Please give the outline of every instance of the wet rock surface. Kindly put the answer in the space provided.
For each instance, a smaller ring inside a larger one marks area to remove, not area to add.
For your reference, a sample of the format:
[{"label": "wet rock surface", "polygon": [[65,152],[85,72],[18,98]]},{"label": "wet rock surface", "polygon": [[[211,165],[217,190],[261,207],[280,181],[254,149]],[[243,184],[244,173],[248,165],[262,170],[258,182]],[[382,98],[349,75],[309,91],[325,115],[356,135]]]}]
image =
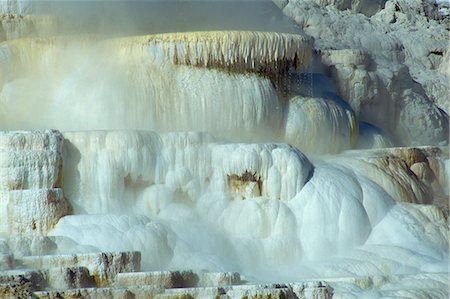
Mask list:
[{"label": "wet rock surface", "polygon": [[[184,32],[196,24],[185,25],[176,34],[156,26],[141,34],[126,27],[118,36],[106,33],[125,25],[119,21],[127,17],[120,9],[111,29],[91,28],[98,35],[71,35],[59,17],[35,14],[36,1],[0,0],[0,130],[0,146],[0,298],[356,298],[365,297],[448,298],[448,199],[450,195],[448,68],[448,3],[416,0],[371,1],[367,0],[276,0],[279,10],[269,1],[260,5],[242,26],[252,31],[233,31],[238,24],[214,32],[215,26],[201,32]],[[252,22],[260,18],[261,27],[278,32],[254,31]],[[100,28],[112,22],[91,17]],[[201,10],[190,9],[197,16],[211,7],[205,3]]]}]

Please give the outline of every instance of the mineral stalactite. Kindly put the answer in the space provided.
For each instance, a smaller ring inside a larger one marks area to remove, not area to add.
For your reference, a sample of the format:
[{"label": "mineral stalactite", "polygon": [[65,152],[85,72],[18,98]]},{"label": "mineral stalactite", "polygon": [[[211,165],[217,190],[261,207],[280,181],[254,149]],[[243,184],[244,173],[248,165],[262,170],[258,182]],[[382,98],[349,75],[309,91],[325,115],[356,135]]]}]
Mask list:
[{"label": "mineral stalactite", "polygon": [[[0,0],[0,213],[0,298],[349,298],[448,298],[448,229],[450,161],[448,143],[448,109],[445,97],[449,51],[443,46],[448,37],[442,19],[446,4],[418,0],[400,1],[275,0],[276,4],[266,1],[207,2],[87,2],[54,2]],[[221,26],[187,24],[180,11],[193,13],[191,23],[216,20],[226,6],[254,8],[246,21],[229,16]],[[184,27],[174,32],[160,27],[163,20]],[[158,11],[168,14],[156,18]]]},{"label": "mineral stalactite", "polygon": [[130,51],[142,51],[144,55],[148,55],[158,62],[163,58],[176,64],[231,70],[237,72],[257,72],[270,71],[275,74],[292,66],[300,70],[301,67],[307,67],[310,62],[312,39],[298,34],[288,34],[268,32],[224,31],[197,32],[157,34],[135,38],[127,38],[116,41],[124,51],[124,56],[130,55]]}]

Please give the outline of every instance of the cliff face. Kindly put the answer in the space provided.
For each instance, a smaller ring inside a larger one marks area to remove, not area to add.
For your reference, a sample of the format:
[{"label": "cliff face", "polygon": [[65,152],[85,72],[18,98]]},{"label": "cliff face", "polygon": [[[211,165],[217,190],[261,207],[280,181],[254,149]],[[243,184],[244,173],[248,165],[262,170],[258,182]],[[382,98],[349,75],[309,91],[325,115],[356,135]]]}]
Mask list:
[{"label": "cliff face", "polygon": [[[128,27],[116,37],[106,30],[89,30],[89,34],[73,34],[74,28],[86,29],[93,19],[82,15],[88,5],[80,9],[80,19],[87,21],[84,27],[73,27],[53,6],[53,14],[36,14],[38,1],[0,1],[0,35],[0,119],[0,139],[0,296],[35,296],[47,298],[82,296],[90,298],[138,296],[256,298],[402,297],[448,297],[448,209],[450,166],[448,143],[448,38],[444,4],[434,5],[430,1],[300,0],[275,1],[289,20],[271,2],[251,3],[256,9],[247,21],[234,16],[231,22],[201,25],[207,30],[188,32],[174,18],[179,32],[144,32]],[[207,4],[186,10],[194,15],[220,15],[216,7],[225,7],[233,12],[241,4],[226,1],[217,6]],[[98,17],[98,27],[114,23],[103,16],[117,16],[117,27],[124,20],[133,25],[133,16],[115,8]],[[273,25],[274,32],[253,30],[255,23],[262,28]],[[167,14],[174,11],[160,3],[156,7]],[[133,2],[124,2],[118,8],[133,6]],[[283,281],[287,284],[256,284]]]},{"label": "cliff face", "polygon": [[[384,1],[382,6],[377,1],[360,5],[360,1],[300,1],[280,1],[283,12],[297,22],[304,31],[315,39],[314,46],[317,52],[318,68],[332,77],[340,94],[351,106],[361,120],[372,124],[384,130],[399,144],[409,145],[448,143],[448,64],[449,60],[448,45],[447,17],[439,13],[440,6],[429,1]],[[353,13],[361,11],[359,7],[371,8],[373,12],[365,15]]]},{"label": "cliff face", "polygon": [[[30,38],[7,41],[2,46],[3,57],[0,76],[5,84],[0,95],[3,105],[0,110],[3,128],[21,129],[55,127],[63,130],[124,129],[140,129],[166,132],[175,131],[208,131],[220,137],[238,141],[285,141],[306,152],[333,153],[357,146],[359,124],[353,111],[334,91],[323,94],[313,91],[313,87],[307,84],[303,86],[289,78],[299,78],[298,73],[309,68],[310,63],[312,39],[298,34],[288,34],[255,32],[216,31],[169,34],[162,34],[102,40],[94,37],[72,37]],[[319,136],[312,142],[306,138],[311,134]],[[300,97],[299,93],[310,94],[311,99]],[[23,109],[32,104],[36,109]]]},{"label": "cliff face", "polygon": [[[66,95],[66,102],[79,101],[80,96],[61,83],[55,86],[53,80],[71,81],[76,90],[93,89],[80,80],[78,74],[86,73],[83,77],[94,76],[104,81],[101,85],[110,89],[122,83],[121,90],[132,89],[110,101],[123,102],[123,97],[130,97],[133,102],[140,102],[139,98],[152,97],[156,102],[160,98],[186,98],[195,92],[190,91],[185,94],[175,89],[172,93],[157,91],[169,89],[135,81],[160,73],[175,73],[171,70],[146,64],[160,64],[161,58],[175,64],[228,70],[237,73],[247,72],[260,73],[277,85],[278,92],[284,97],[306,96],[327,99],[339,97],[350,106],[360,124],[362,134],[370,139],[373,131],[363,124],[368,124],[384,131],[383,135],[395,145],[447,145],[448,141],[448,42],[444,10],[446,4],[434,4],[429,1],[278,1],[277,3],[296,25],[290,24],[278,15],[268,22],[273,29],[299,33],[302,29],[303,35],[248,33],[179,33],[106,41],[102,50],[79,52],[77,41],[68,47],[67,42],[37,40],[5,42],[1,48],[2,71],[0,82],[9,82],[11,74],[25,69],[24,79],[29,76],[29,69],[43,81],[38,84],[48,89],[41,101],[53,101],[49,93]],[[63,15],[16,15],[6,14],[2,17],[3,39],[68,33]],[[197,124],[186,122],[172,125],[144,124],[140,116],[134,117],[139,121],[121,127],[158,130],[165,127],[168,132],[178,128],[205,130]],[[36,10],[45,11],[45,7],[29,1],[5,1],[2,7],[3,12],[18,13]],[[189,69],[183,78],[168,76],[163,81],[172,86],[179,86],[175,81],[186,81],[184,85],[197,90],[206,90],[193,80],[187,83],[188,77],[198,77]],[[21,97],[30,98],[25,94],[8,95],[11,89],[7,85],[3,102],[20,102]],[[295,73],[288,74],[291,82],[284,81],[290,66],[303,67],[305,76],[297,78]],[[111,71],[93,70],[86,58],[104,61],[102,69]],[[213,86],[216,81],[231,81],[229,76],[218,77],[211,74],[208,85]],[[37,73],[30,59],[48,66]],[[264,27],[258,19],[266,17],[258,10],[254,11],[262,15],[253,16],[251,21]],[[64,130],[78,128],[48,123],[41,127],[56,126]],[[121,16],[115,11],[109,12],[119,20],[132,11],[125,11]],[[112,97],[103,90],[97,90],[98,97]],[[312,66],[308,68],[311,47],[314,51]],[[267,1],[263,1],[260,6],[273,12]],[[5,62],[6,57],[17,60],[13,66]],[[193,100],[186,104],[190,107],[198,107],[199,103]],[[213,88],[220,94],[227,93],[228,87],[221,91],[218,86]],[[109,124],[103,127],[91,123],[91,128],[112,128]],[[132,73],[141,73],[133,77],[123,69],[133,69]],[[251,28],[248,21],[241,21],[243,28]],[[199,114],[214,115],[212,111],[206,109]],[[57,78],[42,79],[56,73],[59,68]],[[97,100],[102,107],[107,106],[106,100]],[[252,122],[252,130],[257,128],[260,121]],[[223,29],[239,25],[221,24]],[[241,106],[245,103],[254,99],[238,101]],[[280,133],[285,130],[279,125],[275,125]],[[289,110],[280,102],[281,110]],[[175,24],[179,16],[173,14]],[[211,130],[216,134],[223,129]],[[177,120],[182,118],[176,110]],[[338,149],[349,148],[348,144]],[[111,78],[111,72],[118,74]],[[11,101],[10,96],[19,99]],[[100,17],[97,22],[104,23]],[[151,77],[150,82],[158,80]],[[180,30],[186,31],[180,24]],[[331,85],[323,81],[330,80]],[[143,73],[152,68],[151,72]]]}]

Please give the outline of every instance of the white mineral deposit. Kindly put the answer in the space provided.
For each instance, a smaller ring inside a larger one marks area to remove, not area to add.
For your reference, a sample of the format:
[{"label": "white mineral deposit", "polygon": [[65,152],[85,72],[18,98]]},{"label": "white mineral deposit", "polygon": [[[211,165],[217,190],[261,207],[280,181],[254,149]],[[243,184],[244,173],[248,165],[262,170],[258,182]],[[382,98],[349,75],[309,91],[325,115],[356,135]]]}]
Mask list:
[{"label": "white mineral deposit", "polygon": [[449,223],[450,169],[449,142],[449,1],[415,0],[299,0],[210,1],[156,0],[72,1],[0,0],[0,298],[441,298],[449,297]]}]

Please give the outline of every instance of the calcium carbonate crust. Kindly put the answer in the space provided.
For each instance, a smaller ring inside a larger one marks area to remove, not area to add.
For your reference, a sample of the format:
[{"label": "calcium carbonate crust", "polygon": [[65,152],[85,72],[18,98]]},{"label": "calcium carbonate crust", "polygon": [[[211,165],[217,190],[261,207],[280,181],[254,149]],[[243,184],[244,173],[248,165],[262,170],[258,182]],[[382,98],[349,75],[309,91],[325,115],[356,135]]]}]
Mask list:
[{"label": "calcium carbonate crust", "polygon": [[[32,1],[0,0],[0,119],[0,126],[7,129],[57,127],[65,131],[26,131],[0,132],[0,297],[10,298],[35,296],[45,298],[74,297],[101,298],[142,296],[169,297],[347,298],[370,297],[448,298],[448,209],[450,162],[448,148],[448,34],[441,4],[417,0],[370,1],[366,0],[274,0],[304,31],[302,35],[250,32],[199,32],[100,40],[96,37],[50,37],[58,28],[53,18],[25,15],[32,11]],[[303,281],[286,284],[254,284],[259,281],[293,281]],[[105,113],[112,105],[117,108],[112,115]],[[403,148],[384,148],[396,145],[407,145]],[[211,133],[182,132],[207,130]]]}]

